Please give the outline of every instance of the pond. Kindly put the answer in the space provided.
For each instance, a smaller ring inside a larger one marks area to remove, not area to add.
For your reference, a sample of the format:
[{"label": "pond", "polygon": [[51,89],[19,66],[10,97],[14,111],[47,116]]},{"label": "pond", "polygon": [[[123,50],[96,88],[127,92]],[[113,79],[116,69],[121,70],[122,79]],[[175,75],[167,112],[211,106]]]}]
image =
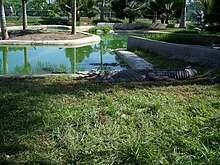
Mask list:
[{"label": "pond", "polygon": [[122,34],[118,35],[101,35],[102,39],[100,43],[87,46],[79,47],[41,46],[4,46],[0,46],[0,74],[10,75],[11,74],[42,74],[47,73],[44,68],[52,68],[54,71],[70,73],[74,73],[78,71],[83,71],[92,69],[105,70],[118,70],[123,69],[127,67],[119,57],[115,55],[113,50],[119,48],[126,48],[127,44],[127,39],[130,34]]}]

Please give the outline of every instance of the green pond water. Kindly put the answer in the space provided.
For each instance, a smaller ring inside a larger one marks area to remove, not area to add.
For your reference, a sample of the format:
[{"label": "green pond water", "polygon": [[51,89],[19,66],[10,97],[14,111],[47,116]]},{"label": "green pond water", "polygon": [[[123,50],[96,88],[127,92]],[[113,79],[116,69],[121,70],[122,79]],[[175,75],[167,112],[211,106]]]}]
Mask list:
[{"label": "green pond water", "polygon": [[127,39],[131,34],[122,34],[118,35],[101,35],[102,39],[100,43],[76,48],[72,47],[48,46],[0,46],[0,74],[10,75],[11,74],[42,74],[47,73],[44,68],[52,68],[53,70],[61,72],[74,73],[78,71],[83,71],[92,69],[105,70],[119,70],[127,67],[123,62],[112,50],[118,48],[126,48],[127,44]]}]

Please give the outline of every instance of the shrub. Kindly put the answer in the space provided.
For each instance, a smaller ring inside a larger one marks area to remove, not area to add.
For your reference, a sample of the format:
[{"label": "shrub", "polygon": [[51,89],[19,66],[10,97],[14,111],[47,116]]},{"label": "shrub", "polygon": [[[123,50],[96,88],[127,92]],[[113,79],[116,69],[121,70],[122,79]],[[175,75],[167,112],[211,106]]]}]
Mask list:
[{"label": "shrub", "polygon": [[113,27],[109,26],[95,26],[97,27],[93,27],[88,30],[89,34],[90,33],[96,34],[97,32],[97,30],[101,30],[102,32],[106,34],[107,33],[109,33],[112,29],[113,31]]}]

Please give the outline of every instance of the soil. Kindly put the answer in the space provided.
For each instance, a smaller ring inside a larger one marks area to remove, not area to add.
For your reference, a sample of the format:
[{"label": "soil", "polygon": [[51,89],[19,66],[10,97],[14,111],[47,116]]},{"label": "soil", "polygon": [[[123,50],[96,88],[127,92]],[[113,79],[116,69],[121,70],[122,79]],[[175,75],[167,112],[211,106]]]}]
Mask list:
[{"label": "soil", "polygon": [[72,40],[82,38],[90,36],[89,35],[82,33],[78,33],[77,31],[76,35],[71,35],[71,33],[69,32],[62,32],[48,31],[32,30],[27,30],[25,31],[18,31],[10,32],[9,35],[9,40]]}]

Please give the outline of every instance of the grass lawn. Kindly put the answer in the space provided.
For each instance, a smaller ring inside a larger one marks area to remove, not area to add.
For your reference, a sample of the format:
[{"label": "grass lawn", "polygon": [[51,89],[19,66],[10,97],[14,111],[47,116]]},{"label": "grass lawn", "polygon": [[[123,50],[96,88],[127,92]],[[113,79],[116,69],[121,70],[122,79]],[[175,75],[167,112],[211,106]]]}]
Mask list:
[{"label": "grass lawn", "polygon": [[[44,79],[0,79],[0,164],[45,164],[49,165],[54,164],[219,164],[220,142],[220,84],[211,83],[202,77],[185,81],[165,82],[127,83],[108,84],[91,82],[83,80],[76,80],[70,77],[49,77]],[[148,60],[158,68],[166,68],[184,66],[189,65],[180,61],[167,59],[156,55],[136,51],[137,54]],[[208,69],[200,67],[198,72],[203,74]]]},{"label": "grass lawn", "polygon": [[57,78],[35,79],[26,79],[22,80],[14,79],[0,79],[0,86],[0,164],[66,164],[70,163],[87,164],[218,164],[220,160],[219,156],[220,148],[220,84],[210,84],[203,81],[196,81],[168,83],[160,82],[151,83],[147,82],[143,84],[136,83],[106,84],[75,80],[71,78],[59,77]]}]

